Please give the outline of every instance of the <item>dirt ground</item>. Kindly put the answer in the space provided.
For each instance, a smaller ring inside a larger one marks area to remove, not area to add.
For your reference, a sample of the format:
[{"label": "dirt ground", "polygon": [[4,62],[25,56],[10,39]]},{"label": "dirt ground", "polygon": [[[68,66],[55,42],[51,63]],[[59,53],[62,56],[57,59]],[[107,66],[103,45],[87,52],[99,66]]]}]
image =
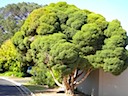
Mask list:
[{"label": "dirt ground", "polygon": [[[36,93],[38,94],[33,94],[36,96],[67,96],[63,93]],[[75,96],[87,96],[85,95],[80,95],[76,94]]]},{"label": "dirt ground", "polygon": [[33,95],[38,96],[67,96],[63,93],[36,93]]}]

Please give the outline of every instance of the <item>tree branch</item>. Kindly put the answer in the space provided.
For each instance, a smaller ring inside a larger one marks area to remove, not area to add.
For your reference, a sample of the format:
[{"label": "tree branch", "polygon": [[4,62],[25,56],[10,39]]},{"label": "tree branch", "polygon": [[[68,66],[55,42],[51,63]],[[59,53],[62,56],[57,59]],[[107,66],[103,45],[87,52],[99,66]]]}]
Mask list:
[{"label": "tree branch", "polygon": [[82,72],[78,74],[75,78],[75,82],[84,72],[83,70]]},{"label": "tree branch", "polygon": [[[53,73],[51,68],[49,66],[48,69],[49,69],[52,76],[56,84],[60,87],[64,88],[63,84],[59,83],[57,79],[55,77]],[[46,65],[49,61],[49,59],[50,55],[47,53],[46,52],[46,57],[44,62]]]},{"label": "tree branch", "polygon": [[76,78],[78,73],[78,69],[76,69],[74,73],[74,78]]},{"label": "tree branch", "polygon": [[88,76],[92,70],[91,68],[89,69],[88,69],[86,74],[85,75],[80,81],[76,82],[75,83],[75,87],[82,83]]},{"label": "tree branch", "polygon": [[64,88],[63,84],[59,83],[57,79],[56,81],[56,79],[51,69],[50,68],[50,72],[56,84],[60,87]]}]

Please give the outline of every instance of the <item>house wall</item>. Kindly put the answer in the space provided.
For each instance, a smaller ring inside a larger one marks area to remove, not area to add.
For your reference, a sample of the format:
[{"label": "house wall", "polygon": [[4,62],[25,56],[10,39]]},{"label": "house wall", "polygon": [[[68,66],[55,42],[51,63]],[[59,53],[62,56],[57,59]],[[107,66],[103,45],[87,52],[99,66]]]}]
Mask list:
[{"label": "house wall", "polygon": [[[86,94],[90,94],[91,96],[128,96],[128,69],[125,70],[125,71],[118,76],[115,76],[109,73],[102,72],[104,71],[102,70],[97,71],[99,70],[97,70],[91,73],[87,79],[81,84],[78,86],[78,90],[79,90],[84,93]],[[91,95],[92,93],[95,95]]]},{"label": "house wall", "polygon": [[78,90],[79,90],[84,93],[87,94],[92,95],[90,94],[95,94],[91,96],[98,96],[99,89],[98,91],[99,83],[99,70],[95,70],[97,71],[92,72],[84,82],[78,86]]},{"label": "house wall", "polygon": [[112,74],[103,72],[101,69],[99,72],[99,96],[128,96],[128,69],[124,71],[121,75],[117,76],[113,76]]}]

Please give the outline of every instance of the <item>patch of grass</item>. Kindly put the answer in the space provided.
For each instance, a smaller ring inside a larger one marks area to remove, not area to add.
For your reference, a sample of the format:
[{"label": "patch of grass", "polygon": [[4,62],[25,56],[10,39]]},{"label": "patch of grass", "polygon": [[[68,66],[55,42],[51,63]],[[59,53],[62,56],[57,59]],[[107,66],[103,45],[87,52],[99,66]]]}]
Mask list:
[{"label": "patch of grass", "polygon": [[6,71],[8,72],[0,73],[0,76],[11,76],[18,77],[22,77],[23,75],[24,74],[20,72],[16,72]]},{"label": "patch of grass", "polygon": [[42,85],[36,85],[28,84],[24,84],[24,86],[28,88],[28,89],[34,93],[43,92],[46,88],[47,90],[47,87]]},{"label": "patch of grass", "polygon": [[4,74],[2,73],[0,73],[0,76],[4,76]]}]

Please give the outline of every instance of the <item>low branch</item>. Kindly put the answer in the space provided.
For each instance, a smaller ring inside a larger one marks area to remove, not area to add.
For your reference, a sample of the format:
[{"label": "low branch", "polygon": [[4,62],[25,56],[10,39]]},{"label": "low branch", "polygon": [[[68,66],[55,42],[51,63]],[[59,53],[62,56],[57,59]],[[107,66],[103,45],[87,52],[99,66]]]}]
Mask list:
[{"label": "low branch", "polygon": [[63,84],[59,83],[57,79],[56,81],[56,79],[51,69],[50,72],[56,84],[60,87],[64,88]]},{"label": "low branch", "polygon": [[78,69],[76,69],[74,73],[74,78],[76,78],[78,73]]},{"label": "low branch", "polygon": [[92,70],[93,69],[88,69],[87,73],[85,75],[80,81],[76,82],[75,83],[75,87],[82,83],[88,76]]},{"label": "low branch", "polygon": [[75,82],[84,72],[83,70],[82,72],[78,74],[75,78]]},{"label": "low branch", "polygon": [[[50,72],[56,84],[60,87],[64,88],[63,84],[59,83],[57,79],[55,77],[53,73],[51,68],[49,66],[48,69],[50,69]],[[50,56],[47,52],[46,55],[46,57],[44,63],[47,64],[49,62]]]}]

